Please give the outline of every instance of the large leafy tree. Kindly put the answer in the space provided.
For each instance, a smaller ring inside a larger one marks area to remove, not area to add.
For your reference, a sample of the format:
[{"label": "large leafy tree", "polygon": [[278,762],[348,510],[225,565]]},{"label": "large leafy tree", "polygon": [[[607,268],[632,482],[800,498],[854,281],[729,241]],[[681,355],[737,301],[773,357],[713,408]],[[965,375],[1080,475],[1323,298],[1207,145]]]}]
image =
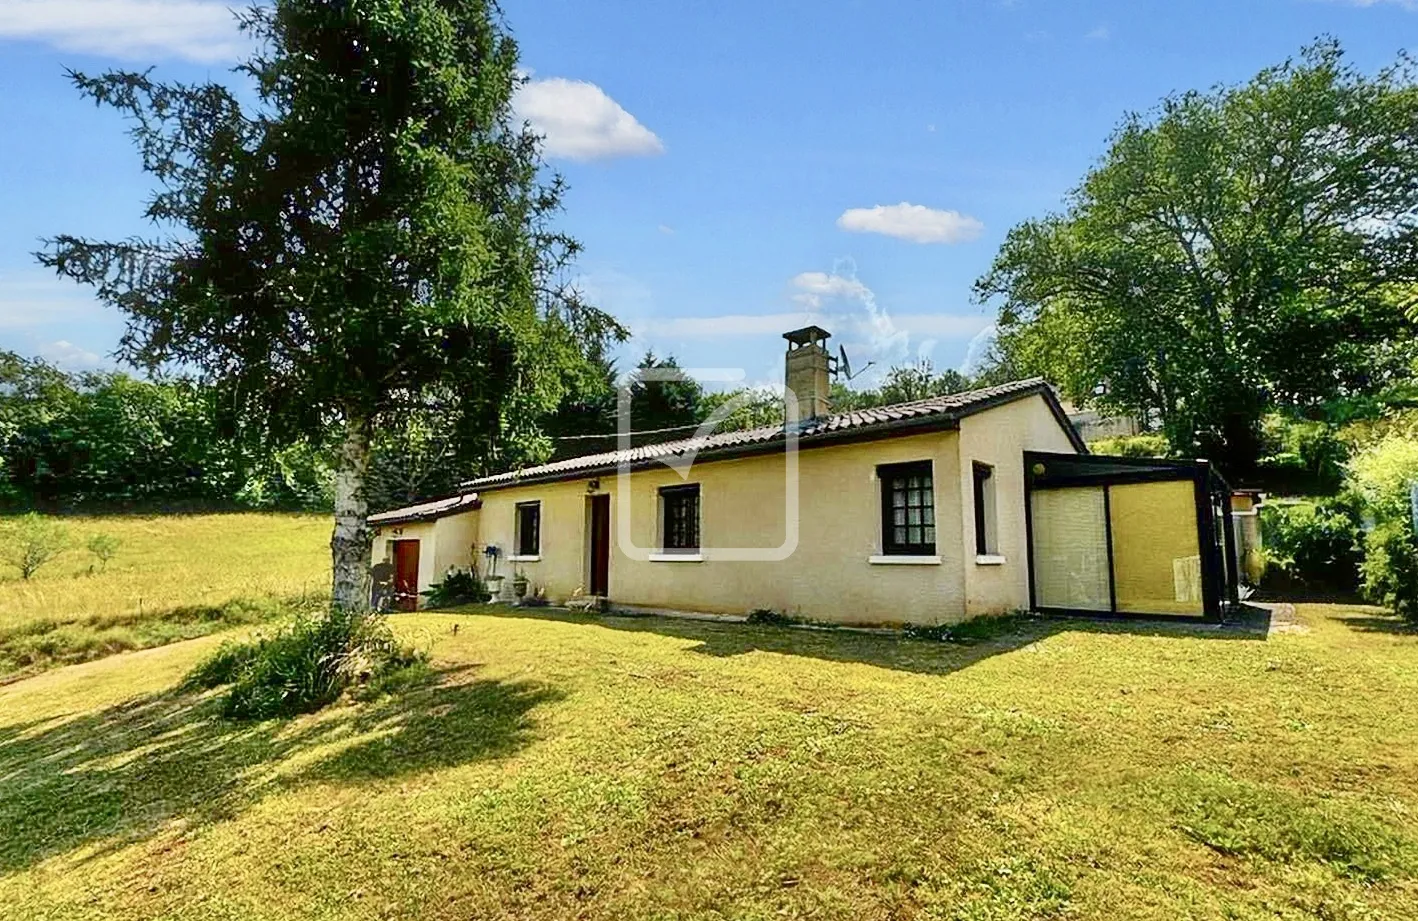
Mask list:
[{"label": "large leafy tree", "polygon": [[101,299],[124,310],[129,322],[119,355],[140,366],[192,368],[217,387],[229,412],[280,442],[310,438],[334,429],[338,448],[333,536],[333,603],[349,610],[368,605],[370,534],[365,484],[375,432],[429,409],[449,411],[461,449],[497,453],[505,443],[534,435],[535,419],[553,406],[588,346],[620,331],[609,317],[581,303],[558,279],[576,244],[547,226],[563,192],[559,179],[545,179],[536,136],[512,115],[511,100],[520,80],[517,48],[490,0],[276,0],[241,16],[258,50],[238,71],[254,84],[255,104],[244,109],[233,91],[221,85],[161,84],[145,73],[73,74],[81,92],[128,115],[145,168],[158,182],[145,214],[161,229],[151,238],[106,243],[66,235],[50,240],[39,258],[60,273],[95,286]]},{"label": "large leafy tree", "polygon": [[1106,153],[1069,199],[1065,212],[1020,224],[1010,232],[990,271],[976,283],[977,297],[999,305],[999,356],[1019,372],[1047,374],[1077,401],[1160,419],[1176,450],[1206,452],[1244,470],[1257,459],[1261,415],[1276,408],[1305,413],[1334,398],[1365,392],[1408,370],[1411,357],[1400,345],[1414,333],[1405,316],[1418,272],[1418,90],[1408,58],[1370,77],[1347,65],[1336,42],[1320,41],[1295,60],[1264,71],[1245,85],[1169,97],[1154,113],[1126,117]]}]

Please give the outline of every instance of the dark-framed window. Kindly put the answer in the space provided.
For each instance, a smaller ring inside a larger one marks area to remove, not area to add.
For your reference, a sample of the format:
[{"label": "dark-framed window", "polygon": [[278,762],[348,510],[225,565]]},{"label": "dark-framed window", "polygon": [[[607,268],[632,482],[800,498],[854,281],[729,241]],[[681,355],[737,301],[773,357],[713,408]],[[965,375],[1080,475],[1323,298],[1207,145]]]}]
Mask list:
[{"label": "dark-framed window", "polygon": [[882,550],[885,555],[936,555],[936,544],[932,465],[930,461],[878,466],[878,476],[881,482],[882,528]]},{"label": "dark-framed window", "polygon": [[659,493],[661,506],[663,551],[670,553],[678,552],[682,553],[697,552],[700,548],[700,484],[687,484],[660,488]]},{"label": "dark-framed window", "polygon": [[995,529],[994,470],[992,466],[978,462],[972,462],[973,498],[976,551],[978,555],[989,555],[996,552],[993,539]]},{"label": "dark-framed window", "polygon": [[537,556],[540,552],[540,501],[516,503],[516,547],[518,556]]}]

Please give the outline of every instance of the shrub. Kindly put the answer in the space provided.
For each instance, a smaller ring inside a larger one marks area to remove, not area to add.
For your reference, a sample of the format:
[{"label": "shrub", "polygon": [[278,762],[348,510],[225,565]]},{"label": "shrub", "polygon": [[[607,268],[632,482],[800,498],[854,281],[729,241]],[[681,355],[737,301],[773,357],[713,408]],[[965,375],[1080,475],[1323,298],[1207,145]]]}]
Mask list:
[{"label": "shrub", "polygon": [[450,568],[441,582],[432,583],[427,590],[421,593],[427,600],[426,607],[430,609],[447,608],[465,604],[486,602],[491,599],[491,595],[474,571]]},{"label": "shrub", "polygon": [[69,535],[67,527],[59,521],[31,512],[11,521],[0,535],[0,559],[18,569],[23,579],[27,580],[41,567],[69,548]]},{"label": "shrub", "polygon": [[1411,623],[1418,625],[1418,541],[1409,522],[1400,517],[1378,524],[1365,538],[1366,556],[1362,567],[1364,596],[1372,601],[1385,606]]},{"label": "shrub", "polygon": [[1418,440],[1396,431],[1385,436],[1358,453],[1349,464],[1349,482],[1378,521],[1411,517],[1410,484],[1418,481]]},{"label": "shrub", "polygon": [[1292,587],[1327,593],[1355,593],[1359,586],[1360,532],[1357,513],[1350,503],[1340,500],[1323,500],[1318,503],[1300,503],[1289,505],[1270,504],[1261,506],[1262,529],[1267,560],[1266,588],[1284,590]]},{"label": "shrub", "polygon": [[1345,476],[1345,466],[1350,450],[1334,426],[1322,421],[1296,420],[1272,414],[1264,420],[1262,435],[1266,455],[1258,463],[1259,484],[1272,491],[1294,495],[1333,495],[1341,490]]},{"label": "shrub", "polygon": [[1418,441],[1402,431],[1393,430],[1355,455],[1349,466],[1351,487],[1361,499],[1376,525],[1365,539],[1366,558],[1363,565],[1363,584],[1365,596],[1413,622],[1418,623],[1418,541],[1413,533],[1411,495],[1412,484],[1418,481]]},{"label": "shrub", "polygon": [[115,536],[102,532],[91,535],[86,544],[86,548],[95,559],[95,564],[100,572],[105,570],[108,563],[116,554],[121,544],[120,540]]},{"label": "shrub", "polygon": [[231,686],[224,705],[224,716],[235,719],[262,719],[312,712],[334,701],[351,686],[386,685],[393,673],[426,662],[427,655],[400,644],[384,618],[370,613],[337,611],[318,615],[301,615],[274,634],[245,643],[225,644],[189,674],[189,682],[202,687]]},{"label": "shrub", "polygon": [[1171,452],[1169,441],[1165,435],[1158,433],[1145,433],[1143,434],[1100,439],[1088,445],[1092,452],[1102,455],[1142,458],[1158,458],[1168,456]]}]

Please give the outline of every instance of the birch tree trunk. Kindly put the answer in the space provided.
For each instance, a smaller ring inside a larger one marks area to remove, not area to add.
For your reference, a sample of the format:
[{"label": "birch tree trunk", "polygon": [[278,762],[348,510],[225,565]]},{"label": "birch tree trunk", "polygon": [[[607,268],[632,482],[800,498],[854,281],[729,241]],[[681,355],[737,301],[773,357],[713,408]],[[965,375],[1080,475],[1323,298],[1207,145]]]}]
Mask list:
[{"label": "birch tree trunk", "polygon": [[349,611],[360,611],[369,609],[372,584],[371,567],[372,532],[368,524],[368,508],[366,486],[371,454],[370,423],[363,417],[351,417],[346,420],[338,458],[335,480],[334,513],[335,522],[331,540],[332,564],[332,603],[336,608]]}]

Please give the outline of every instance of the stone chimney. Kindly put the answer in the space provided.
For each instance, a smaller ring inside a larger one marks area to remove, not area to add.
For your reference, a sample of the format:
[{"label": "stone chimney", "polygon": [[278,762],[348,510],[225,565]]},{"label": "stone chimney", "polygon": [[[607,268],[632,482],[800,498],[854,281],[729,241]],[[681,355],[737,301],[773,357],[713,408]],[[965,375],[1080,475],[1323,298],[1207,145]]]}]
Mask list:
[{"label": "stone chimney", "polygon": [[795,418],[801,423],[829,414],[830,373],[833,360],[825,345],[831,334],[818,326],[810,326],[783,334],[789,343],[785,361],[786,407],[786,418],[790,424]]}]

